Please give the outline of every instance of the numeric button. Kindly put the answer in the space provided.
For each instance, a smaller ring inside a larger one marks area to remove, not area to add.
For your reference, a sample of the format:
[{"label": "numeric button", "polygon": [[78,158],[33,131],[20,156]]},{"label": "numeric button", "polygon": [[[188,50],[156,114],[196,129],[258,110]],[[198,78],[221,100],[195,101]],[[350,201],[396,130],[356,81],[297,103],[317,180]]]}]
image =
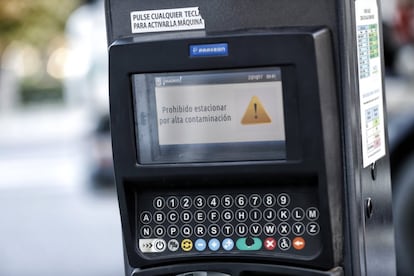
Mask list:
[{"label": "numeric button", "polygon": [[256,208],[260,206],[262,202],[261,198],[258,194],[254,194],[249,197],[249,204],[252,208]]},{"label": "numeric button", "polygon": [[153,207],[158,210],[159,210],[163,209],[165,205],[165,201],[164,198],[160,197],[156,197],[153,201]]},{"label": "numeric button", "polygon": [[192,201],[191,197],[187,196],[183,196],[180,201],[180,204],[183,209],[190,209],[192,205]]},{"label": "numeric button", "polygon": [[171,209],[176,209],[178,207],[179,203],[179,201],[177,197],[173,196],[172,196],[168,198],[166,203],[168,208]]},{"label": "numeric button", "polygon": [[220,198],[219,200],[218,196],[213,195],[208,198],[208,206],[211,208],[217,208],[220,204]]},{"label": "numeric button", "polygon": [[240,208],[242,208],[246,207],[247,203],[247,198],[246,196],[241,194],[237,196],[235,202],[236,200],[236,206]]},{"label": "numeric button", "polygon": [[276,201],[276,197],[272,194],[266,194],[263,199],[263,204],[267,207],[273,207],[275,205]]},{"label": "numeric button", "polygon": [[229,195],[226,195],[222,197],[222,206],[225,208],[231,208],[233,205],[233,201],[234,203],[233,197]]},{"label": "numeric button", "polygon": [[201,209],[205,207],[206,203],[206,201],[205,197],[204,197],[200,195],[198,196],[196,196],[194,200],[194,205],[197,209]]},{"label": "numeric button", "polygon": [[288,194],[284,193],[280,194],[277,198],[277,202],[280,207],[287,207],[290,203],[290,196]]}]

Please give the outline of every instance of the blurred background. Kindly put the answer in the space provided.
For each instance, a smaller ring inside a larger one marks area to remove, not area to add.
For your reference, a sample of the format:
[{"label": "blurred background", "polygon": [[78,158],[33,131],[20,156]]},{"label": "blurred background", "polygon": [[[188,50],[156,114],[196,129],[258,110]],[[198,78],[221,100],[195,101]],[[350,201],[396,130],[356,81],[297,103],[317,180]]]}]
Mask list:
[{"label": "blurred background", "polygon": [[[105,25],[103,0],[82,1],[78,0],[0,0],[0,275],[15,276],[36,275],[123,275],[123,263],[120,221],[114,185],[109,132],[107,66]],[[388,106],[390,144],[394,197],[394,213],[398,251],[399,275],[412,275],[414,260],[414,199],[414,149],[414,0],[383,0],[382,4],[386,74],[386,91]]]}]

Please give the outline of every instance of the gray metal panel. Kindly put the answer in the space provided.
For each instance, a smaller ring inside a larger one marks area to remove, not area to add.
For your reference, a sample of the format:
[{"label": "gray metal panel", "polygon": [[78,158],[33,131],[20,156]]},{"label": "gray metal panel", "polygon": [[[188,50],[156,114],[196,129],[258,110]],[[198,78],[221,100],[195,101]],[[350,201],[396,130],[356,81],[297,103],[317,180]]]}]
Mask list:
[{"label": "gray metal panel", "polygon": [[[346,196],[343,202],[347,221],[344,225],[345,231],[345,265],[347,274],[360,275],[395,275],[395,260],[391,210],[391,197],[388,156],[380,160],[376,165],[378,173],[376,180],[372,180],[370,168],[363,169],[362,164],[360,128],[359,97],[358,91],[354,9],[354,0],[260,0],[212,0],[208,1],[184,0],[173,0],[125,1],[107,0],[107,12],[109,44],[122,37],[131,37],[130,16],[130,11],[185,7],[199,7],[202,15],[206,22],[206,33],[214,33],[248,29],[293,26],[327,26],[333,33],[334,59],[336,63],[335,69],[338,81],[338,88],[342,109],[342,134],[344,154],[344,180],[346,184],[344,190]],[[371,219],[365,219],[365,202],[366,198],[372,198],[374,205],[374,213]]]},{"label": "gray metal panel", "polygon": [[107,0],[107,3],[110,7],[110,14],[106,17],[109,19],[108,24],[108,41],[110,45],[114,40],[124,37],[133,36],[131,32],[130,11],[138,11],[186,7],[200,7],[200,12],[206,23],[206,33],[224,32],[243,29],[266,28],[292,26],[329,26],[330,29],[336,29],[336,5],[335,1],[323,0],[315,0],[311,1],[303,0],[263,0],[259,1],[255,0],[211,0],[207,1],[183,0],[133,1],[127,1]]}]

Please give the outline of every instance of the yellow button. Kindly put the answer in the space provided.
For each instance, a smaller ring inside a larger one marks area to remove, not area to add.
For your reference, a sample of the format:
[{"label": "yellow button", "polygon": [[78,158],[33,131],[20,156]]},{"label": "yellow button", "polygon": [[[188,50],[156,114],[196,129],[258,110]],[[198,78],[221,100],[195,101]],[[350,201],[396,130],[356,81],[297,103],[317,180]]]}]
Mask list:
[{"label": "yellow button", "polygon": [[191,251],[193,247],[193,243],[192,241],[188,239],[184,239],[181,243],[182,250],[186,252]]}]

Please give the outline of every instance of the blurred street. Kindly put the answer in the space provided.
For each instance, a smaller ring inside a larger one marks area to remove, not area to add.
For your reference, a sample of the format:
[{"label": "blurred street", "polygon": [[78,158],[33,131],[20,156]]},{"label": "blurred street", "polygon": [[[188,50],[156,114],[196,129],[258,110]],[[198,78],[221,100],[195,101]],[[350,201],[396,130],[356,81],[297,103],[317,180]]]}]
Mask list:
[{"label": "blurred street", "polygon": [[114,186],[98,189],[94,188],[89,179],[88,155],[90,130],[84,113],[80,110],[49,108],[27,110],[13,114],[0,114],[0,240],[0,275],[16,276],[25,275],[123,275],[122,243],[120,221]]}]

